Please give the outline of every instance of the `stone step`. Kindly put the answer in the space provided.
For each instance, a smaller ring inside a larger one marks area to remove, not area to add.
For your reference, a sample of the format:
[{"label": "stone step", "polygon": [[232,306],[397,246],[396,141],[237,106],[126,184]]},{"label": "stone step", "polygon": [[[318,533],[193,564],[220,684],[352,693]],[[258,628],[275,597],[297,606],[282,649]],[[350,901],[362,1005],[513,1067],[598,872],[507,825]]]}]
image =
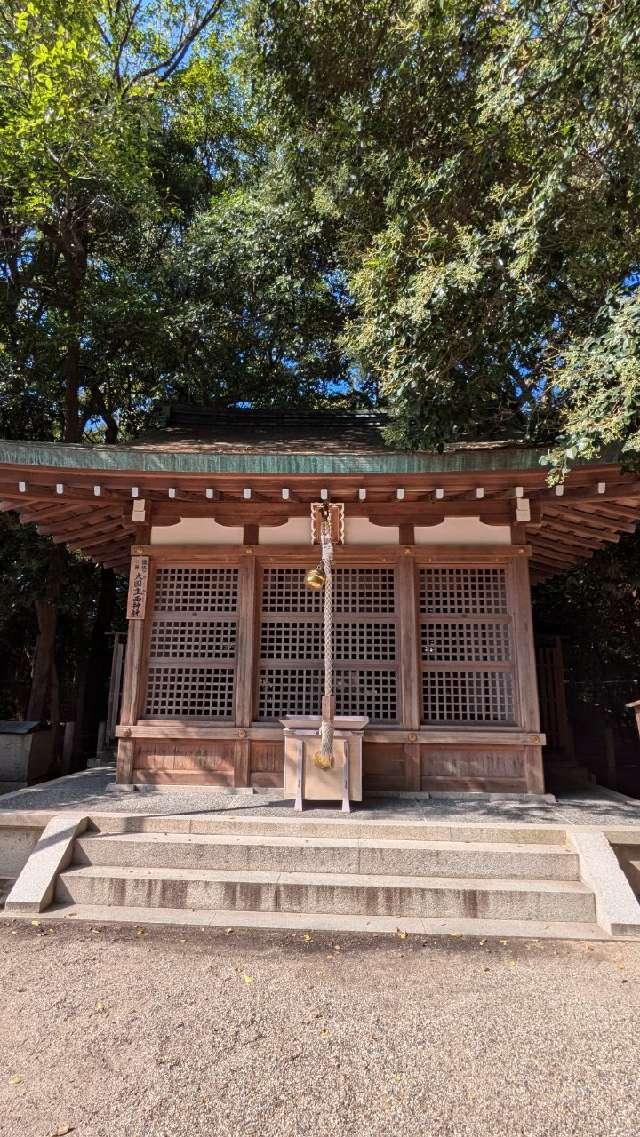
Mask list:
[{"label": "stone step", "polygon": [[96,826],[102,834],[160,833],[223,834],[235,837],[246,835],[275,835],[279,837],[342,838],[385,840],[445,841],[521,844],[566,845],[566,830],[564,826],[498,823],[494,824],[429,820],[428,816],[405,818],[360,817],[357,813],[323,818],[311,810],[301,815],[247,816],[238,811],[228,810],[222,814],[157,816],[149,815],[101,815]]},{"label": "stone step", "polygon": [[472,918],[530,920],[595,921],[595,900],[590,888],[578,881],[494,879],[490,880],[431,878],[424,877],[321,873],[137,868],[93,865],[72,868],[59,875],[56,901],[86,905],[119,905],[127,907],[269,911],[427,918]]},{"label": "stone step", "polygon": [[187,928],[285,932],[289,934],[313,933],[334,935],[345,934],[438,936],[512,939],[521,938],[606,941],[611,938],[594,922],[515,920],[411,918],[407,917],[342,915],[338,914],[277,912],[237,910],[152,908],[117,906],[83,905],[60,902],[39,915],[40,922],[67,921],[76,923],[124,925]]},{"label": "stone step", "polygon": [[288,872],[313,872],[465,878],[503,878],[577,880],[579,876],[579,861],[576,854],[556,845],[539,845],[346,838],[326,838],[245,834],[234,837],[223,834],[150,833],[83,835],[75,842],[74,863],[81,865],[121,866],[137,868],[210,869]]}]

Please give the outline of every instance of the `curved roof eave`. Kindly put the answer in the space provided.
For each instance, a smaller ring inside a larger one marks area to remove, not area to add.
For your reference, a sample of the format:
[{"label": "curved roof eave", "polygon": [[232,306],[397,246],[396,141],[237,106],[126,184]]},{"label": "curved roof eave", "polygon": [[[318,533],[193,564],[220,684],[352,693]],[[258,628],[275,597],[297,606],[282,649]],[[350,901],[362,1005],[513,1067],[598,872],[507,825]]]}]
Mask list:
[{"label": "curved roof eave", "polygon": [[[546,449],[490,445],[441,452],[413,451],[346,452],[342,454],[310,452],[258,451],[245,452],[186,450],[174,451],[160,447],[156,449],[131,446],[17,442],[0,440],[0,464],[18,467],[41,467],[112,472],[138,471],[149,473],[285,475],[444,474],[519,471],[543,471]],[[615,461],[614,456],[602,460]]]}]

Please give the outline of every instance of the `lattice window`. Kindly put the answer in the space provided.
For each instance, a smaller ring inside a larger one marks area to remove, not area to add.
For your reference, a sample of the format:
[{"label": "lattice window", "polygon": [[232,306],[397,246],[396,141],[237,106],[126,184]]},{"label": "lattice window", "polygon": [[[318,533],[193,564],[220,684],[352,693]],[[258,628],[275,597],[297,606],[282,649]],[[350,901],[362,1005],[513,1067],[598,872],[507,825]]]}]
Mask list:
[{"label": "lattice window", "polygon": [[228,721],[234,719],[234,707],[239,573],[237,568],[212,568],[167,567],[156,570],[155,605],[150,636],[150,649],[145,716],[155,718],[208,718]]},{"label": "lattice window", "polygon": [[429,621],[423,623],[421,629],[422,657],[425,662],[507,662],[511,657],[509,624],[505,622],[492,623],[482,622],[472,623]]},{"label": "lattice window", "polygon": [[514,718],[512,675],[507,672],[485,671],[460,671],[439,670],[424,672],[423,677],[423,692],[425,719],[432,722],[489,723],[512,723]]},{"label": "lattice window", "polygon": [[266,568],[264,572],[262,606],[264,613],[321,613],[321,594],[305,587],[305,570],[294,568]]},{"label": "lattice window", "polygon": [[380,722],[395,722],[398,716],[397,695],[397,676],[395,670],[383,669],[373,669],[359,670],[337,668],[335,674],[336,713],[344,715],[366,715],[372,720]]},{"label": "lattice window", "polygon": [[[335,670],[336,704],[338,714],[368,715],[372,721],[393,722],[399,718],[397,667],[397,629],[394,568],[336,568],[334,575],[334,657],[337,664],[349,665]],[[319,714],[321,709],[323,641],[322,618],[322,594],[308,590],[304,583],[304,569],[266,568],[263,580],[261,638],[259,678],[259,715],[262,720],[282,718],[287,714]]]},{"label": "lattice window", "polygon": [[423,721],[430,722],[513,724],[516,720],[514,673],[512,642],[512,622],[508,604],[507,571],[502,567],[459,567],[441,566],[422,569],[420,575],[421,646],[423,682]]},{"label": "lattice window", "polygon": [[177,613],[235,613],[237,609],[238,593],[238,570],[234,568],[188,568],[177,567],[159,569],[156,576],[155,611]]},{"label": "lattice window", "polygon": [[155,621],[152,626],[150,644],[150,655],[156,659],[234,659],[236,651],[236,622],[220,620],[206,622],[189,619],[181,621],[177,620]]},{"label": "lattice window", "polygon": [[506,575],[504,568],[435,567],[421,570],[420,606],[422,614],[457,615],[507,615]]},{"label": "lattice window", "polygon": [[355,660],[369,660],[377,662],[396,661],[396,626],[394,622],[369,621],[337,621],[334,628],[334,660],[349,662]]},{"label": "lattice window", "polygon": [[334,605],[336,614],[351,614],[355,615],[376,614],[393,614],[395,610],[395,573],[393,568],[344,568],[336,570],[334,585]]},{"label": "lattice window", "polygon": [[206,717],[233,718],[234,678],[234,668],[220,668],[215,670],[206,667],[154,666],[149,667],[147,698],[147,714],[153,717]]},{"label": "lattice window", "polygon": [[290,621],[284,622],[267,619],[262,622],[261,631],[261,658],[267,660],[298,660],[317,661],[322,656],[322,624],[317,621]]},{"label": "lattice window", "polygon": [[288,714],[313,715],[319,712],[322,689],[322,673],[321,669],[262,667],[260,674],[259,699],[259,714],[261,719],[279,719]]}]

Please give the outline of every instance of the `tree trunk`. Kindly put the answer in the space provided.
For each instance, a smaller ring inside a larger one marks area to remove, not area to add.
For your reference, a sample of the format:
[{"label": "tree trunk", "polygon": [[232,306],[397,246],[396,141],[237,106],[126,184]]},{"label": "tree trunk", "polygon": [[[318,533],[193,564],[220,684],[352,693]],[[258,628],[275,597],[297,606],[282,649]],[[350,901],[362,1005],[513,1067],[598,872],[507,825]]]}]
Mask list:
[{"label": "tree trunk", "polygon": [[82,424],[80,419],[79,396],[79,391],[81,383],[79,330],[74,322],[67,346],[64,367],[65,392],[64,399],[64,441],[73,443],[82,441]]},{"label": "tree trunk", "polygon": [[61,589],[63,552],[60,547],[53,547],[51,551],[46,583],[43,595],[35,598],[35,605],[38,624],[38,633],[33,663],[31,691],[27,708],[27,720],[42,721],[50,708],[52,681],[52,672],[55,662],[55,643],[57,623],[57,603]]},{"label": "tree trunk", "polygon": [[87,659],[80,688],[76,715],[79,726],[78,739],[86,753],[93,752],[97,738],[99,723],[106,718],[107,702],[112,652],[112,646],[106,634],[111,630],[115,608],[116,593],[115,586],[115,575],[112,570],[103,568],[100,575],[100,586]]}]

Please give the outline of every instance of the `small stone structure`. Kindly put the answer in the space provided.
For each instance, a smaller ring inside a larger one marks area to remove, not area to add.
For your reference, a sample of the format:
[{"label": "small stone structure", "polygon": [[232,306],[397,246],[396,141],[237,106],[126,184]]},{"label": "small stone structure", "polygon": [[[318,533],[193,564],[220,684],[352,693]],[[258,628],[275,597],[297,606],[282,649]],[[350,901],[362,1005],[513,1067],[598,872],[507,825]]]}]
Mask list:
[{"label": "small stone structure", "polygon": [[53,757],[54,743],[54,731],[49,727],[43,727],[40,723],[32,721],[0,720],[0,793],[11,792],[25,787],[31,783],[46,776],[49,772]]}]

